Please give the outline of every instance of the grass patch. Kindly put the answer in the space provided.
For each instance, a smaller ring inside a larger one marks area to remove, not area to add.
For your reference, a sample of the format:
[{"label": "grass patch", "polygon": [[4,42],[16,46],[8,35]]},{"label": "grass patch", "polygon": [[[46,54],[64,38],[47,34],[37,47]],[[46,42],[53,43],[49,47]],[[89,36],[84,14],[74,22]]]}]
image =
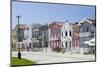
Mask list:
[{"label": "grass patch", "polygon": [[36,64],[36,62],[31,61],[23,58],[19,59],[16,57],[12,57],[11,61],[11,65],[15,65],[13,66],[20,65],[29,65]]}]

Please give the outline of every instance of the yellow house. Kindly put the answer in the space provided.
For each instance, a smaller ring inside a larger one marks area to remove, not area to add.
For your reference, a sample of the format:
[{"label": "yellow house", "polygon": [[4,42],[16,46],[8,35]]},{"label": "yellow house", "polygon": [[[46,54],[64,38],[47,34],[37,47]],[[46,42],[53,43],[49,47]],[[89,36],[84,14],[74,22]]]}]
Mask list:
[{"label": "yellow house", "polygon": [[16,49],[17,38],[16,31],[12,31],[12,42],[11,46],[15,51]]}]

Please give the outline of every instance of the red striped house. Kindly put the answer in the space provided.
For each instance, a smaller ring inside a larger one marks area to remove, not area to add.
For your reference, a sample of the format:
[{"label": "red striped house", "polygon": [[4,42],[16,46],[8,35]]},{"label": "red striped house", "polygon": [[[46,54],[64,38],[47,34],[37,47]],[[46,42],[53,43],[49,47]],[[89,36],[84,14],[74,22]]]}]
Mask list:
[{"label": "red striped house", "polygon": [[79,38],[80,26],[76,25],[78,24],[73,24],[73,28],[72,41],[72,47],[71,47],[73,51],[79,51],[79,46],[80,48],[79,42]]},{"label": "red striped house", "polygon": [[49,23],[48,29],[49,41],[49,46],[48,44],[49,48],[54,48],[61,47],[61,27],[65,24],[62,22],[56,22],[58,21],[54,22],[50,24]]},{"label": "red striped house", "polygon": [[73,32],[72,37],[72,48],[78,48],[79,46],[79,34],[75,32]]}]

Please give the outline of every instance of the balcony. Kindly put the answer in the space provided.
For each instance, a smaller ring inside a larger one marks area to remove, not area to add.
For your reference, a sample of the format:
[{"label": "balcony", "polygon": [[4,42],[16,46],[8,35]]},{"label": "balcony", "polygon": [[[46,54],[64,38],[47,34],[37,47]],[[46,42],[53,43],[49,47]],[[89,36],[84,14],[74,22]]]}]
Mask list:
[{"label": "balcony", "polygon": [[91,32],[81,32],[83,33],[79,33],[79,37],[88,37],[92,35]]},{"label": "balcony", "polygon": [[60,37],[50,37],[49,40],[60,40]]},{"label": "balcony", "polygon": [[42,39],[43,37],[44,36],[39,36],[38,39]]}]

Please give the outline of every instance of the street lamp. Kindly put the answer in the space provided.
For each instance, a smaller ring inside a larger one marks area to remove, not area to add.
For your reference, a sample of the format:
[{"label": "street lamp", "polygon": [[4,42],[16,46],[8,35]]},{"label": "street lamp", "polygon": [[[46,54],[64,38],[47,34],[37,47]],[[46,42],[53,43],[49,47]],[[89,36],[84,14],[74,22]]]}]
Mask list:
[{"label": "street lamp", "polygon": [[19,45],[20,39],[20,33],[19,22],[19,18],[22,16],[17,15],[19,16],[16,16],[18,20],[18,25],[17,29],[18,41],[18,59],[21,59],[20,47],[20,43]]},{"label": "street lamp", "polygon": [[[17,15],[19,16],[16,16],[18,20],[17,30],[18,42],[20,42],[20,33],[19,22],[19,18],[22,16]],[[18,47],[19,49],[19,44]]]}]

